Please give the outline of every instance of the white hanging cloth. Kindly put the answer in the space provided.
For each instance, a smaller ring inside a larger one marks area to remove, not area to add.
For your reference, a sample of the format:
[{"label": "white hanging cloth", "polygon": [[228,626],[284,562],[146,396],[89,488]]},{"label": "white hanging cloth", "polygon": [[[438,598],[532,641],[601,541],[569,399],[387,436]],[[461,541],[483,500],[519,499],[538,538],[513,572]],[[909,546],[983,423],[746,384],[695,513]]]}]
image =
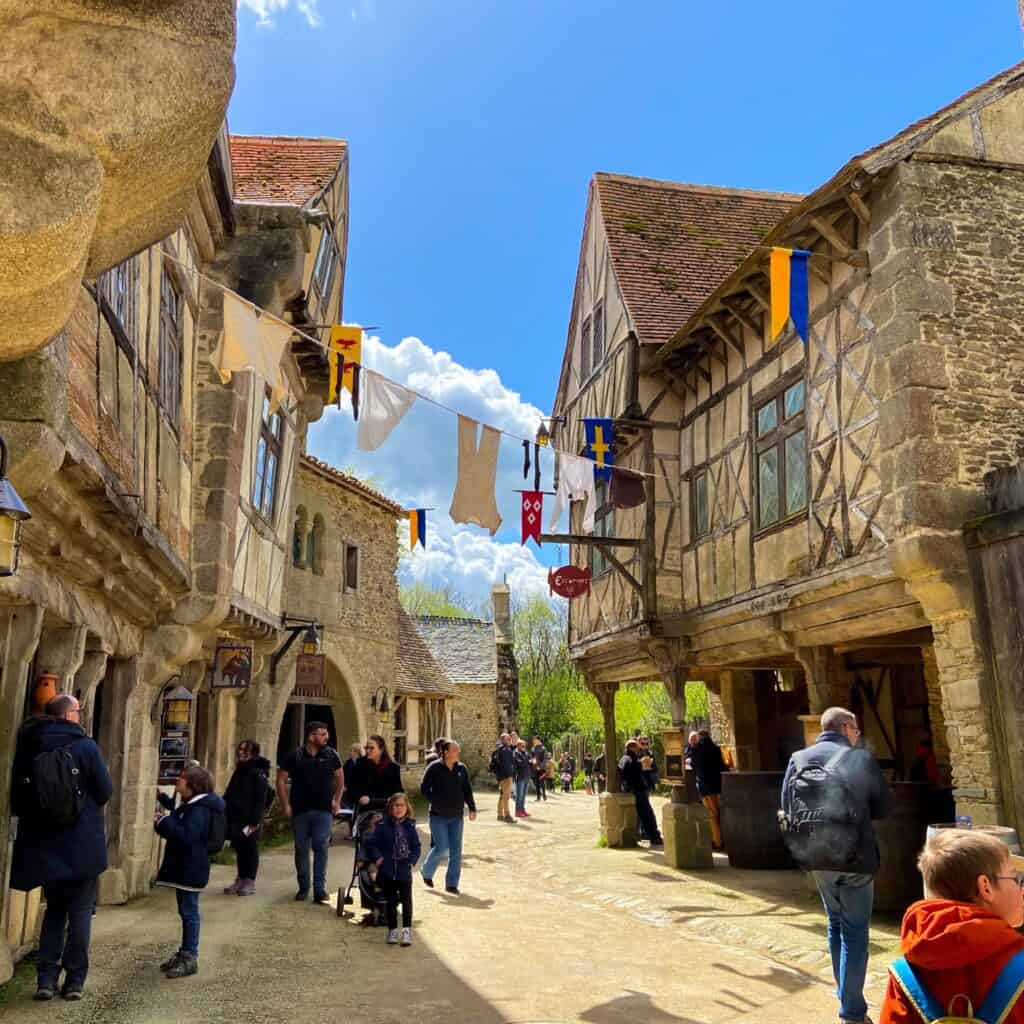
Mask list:
[{"label": "white hanging cloth", "polygon": [[596,512],[596,501],[594,477],[594,460],[560,452],[558,456],[558,483],[549,528],[549,532],[556,532],[562,514],[572,501],[585,500],[586,504],[584,513],[583,530],[588,534],[593,532]]},{"label": "white hanging cloth", "polygon": [[502,522],[495,500],[495,487],[500,437],[500,431],[485,424],[477,447],[477,421],[460,415],[458,419],[458,471],[456,488],[449,511],[452,521],[477,525],[487,528],[493,537]]},{"label": "white hanging cloth", "polygon": [[231,291],[225,290],[223,309],[224,328],[220,343],[211,358],[223,384],[229,383],[234,372],[251,370],[271,387],[270,411],[275,411],[284,399],[287,389],[281,370],[282,359],[293,332],[292,328],[268,315],[261,315],[255,306]]},{"label": "white hanging cloth", "polygon": [[358,450],[373,451],[379,448],[408,411],[416,399],[416,393],[372,371],[362,368],[357,444]]}]

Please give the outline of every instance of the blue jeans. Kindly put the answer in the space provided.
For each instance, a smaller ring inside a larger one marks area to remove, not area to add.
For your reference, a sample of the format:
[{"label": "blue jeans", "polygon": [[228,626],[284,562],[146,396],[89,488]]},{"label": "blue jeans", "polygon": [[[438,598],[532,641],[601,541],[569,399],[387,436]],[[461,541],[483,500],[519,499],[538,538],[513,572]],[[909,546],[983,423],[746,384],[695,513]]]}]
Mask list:
[{"label": "blue jeans", "polygon": [[94,879],[48,883],[43,886],[46,908],[40,932],[37,971],[39,987],[55,987],[62,967],[66,973],[65,982],[83,985],[88,969],[88,955],[93,907],[95,903],[97,883]]},{"label": "blue jeans", "polygon": [[422,874],[425,879],[432,879],[441,860],[447,856],[448,860],[445,879],[446,888],[458,888],[461,872],[462,848],[464,817],[444,817],[436,815],[430,815],[428,820],[433,844],[423,864]]},{"label": "blue jeans", "polygon": [[178,889],[176,891],[178,911],[182,922],[182,940],[180,951],[194,957],[198,957],[200,929],[200,920],[199,903],[200,893]]},{"label": "blue jeans", "polygon": [[295,864],[299,891],[308,892],[310,884],[310,846],[313,853],[313,888],[316,895],[326,893],[326,878],[329,842],[331,833],[332,815],[329,811],[307,811],[295,815],[293,819],[293,827],[295,846]]},{"label": "blue jeans", "polygon": [[515,800],[515,809],[517,813],[525,813],[528,790],[530,780],[527,776],[514,781]]},{"label": "blue jeans", "polygon": [[814,871],[813,875],[828,917],[828,937],[841,1019],[861,1022],[867,1014],[867,1006],[863,993],[868,957],[868,934],[873,902],[873,875],[827,871]]}]

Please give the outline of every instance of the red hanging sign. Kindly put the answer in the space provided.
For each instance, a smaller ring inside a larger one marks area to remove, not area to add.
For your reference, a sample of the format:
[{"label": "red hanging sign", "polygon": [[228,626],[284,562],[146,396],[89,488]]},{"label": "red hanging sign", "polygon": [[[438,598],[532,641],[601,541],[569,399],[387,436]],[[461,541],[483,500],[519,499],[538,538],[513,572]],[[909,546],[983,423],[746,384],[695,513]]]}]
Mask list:
[{"label": "red hanging sign", "polygon": [[539,547],[541,546],[540,535],[543,510],[543,491],[522,491],[521,522],[521,543],[525,544],[531,537]]},{"label": "red hanging sign", "polygon": [[591,582],[591,570],[587,568],[582,569],[573,565],[569,565],[550,570],[548,575],[549,591],[570,599],[583,595],[589,591]]}]

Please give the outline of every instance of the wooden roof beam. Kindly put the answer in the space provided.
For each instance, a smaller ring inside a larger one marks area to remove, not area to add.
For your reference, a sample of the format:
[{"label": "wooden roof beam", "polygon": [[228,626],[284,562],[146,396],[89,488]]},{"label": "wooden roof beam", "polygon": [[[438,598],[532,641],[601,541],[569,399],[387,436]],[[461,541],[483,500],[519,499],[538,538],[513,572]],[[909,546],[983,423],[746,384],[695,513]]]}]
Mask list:
[{"label": "wooden roof beam", "polygon": [[[745,311],[735,302],[728,302],[724,304],[729,313],[743,326],[758,336],[762,333],[763,328]],[[742,353],[742,349],[738,349]]]},{"label": "wooden roof beam", "polygon": [[863,250],[855,250],[850,247],[836,228],[833,222],[826,221],[821,217],[812,217],[810,221],[811,226],[838,252],[842,260],[854,266],[867,266],[867,253]]},{"label": "wooden roof beam", "polygon": [[708,317],[707,323],[719,338],[727,345],[733,348],[742,358],[745,355],[743,346],[724,326],[712,317]]},{"label": "wooden roof beam", "polygon": [[846,195],[846,201],[850,208],[860,221],[866,228],[870,223],[870,210],[862,197],[857,192],[851,192]]}]

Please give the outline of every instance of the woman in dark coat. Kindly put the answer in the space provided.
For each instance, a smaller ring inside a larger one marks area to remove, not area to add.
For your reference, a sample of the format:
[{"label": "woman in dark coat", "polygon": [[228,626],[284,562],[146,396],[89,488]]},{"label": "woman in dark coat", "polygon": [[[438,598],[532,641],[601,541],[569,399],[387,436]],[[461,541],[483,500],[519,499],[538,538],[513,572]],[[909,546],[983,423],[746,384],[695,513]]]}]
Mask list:
[{"label": "woman in dark coat", "polygon": [[369,809],[384,809],[389,798],[396,793],[404,791],[399,767],[389,756],[384,738],[378,735],[371,735],[365,745],[365,756],[359,760],[353,773],[353,787],[352,800],[357,814]]},{"label": "woman in dark coat", "polygon": [[251,895],[255,893],[255,882],[259,865],[259,842],[261,826],[268,804],[268,794],[272,795],[269,782],[270,761],[260,755],[260,744],[254,740],[244,740],[239,745],[237,752],[237,765],[224,795],[225,811],[227,822],[227,835],[236,854],[237,876],[234,883],[223,890],[226,895]]},{"label": "woman in dark coat", "polygon": [[175,889],[179,914],[182,922],[182,941],[180,949],[161,965],[161,969],[169,979],[197,974],[200,926],[199,895],[209,882],[210,868],[210,836],[217,828],[215,816],[224,816],[225,804],[213,790],[213,777],[202,767],[189,767],[179,776],[175,789],[182,802],[171,814],[158,814],[155,820],[155,830],[167,843],[155,884]]}]

